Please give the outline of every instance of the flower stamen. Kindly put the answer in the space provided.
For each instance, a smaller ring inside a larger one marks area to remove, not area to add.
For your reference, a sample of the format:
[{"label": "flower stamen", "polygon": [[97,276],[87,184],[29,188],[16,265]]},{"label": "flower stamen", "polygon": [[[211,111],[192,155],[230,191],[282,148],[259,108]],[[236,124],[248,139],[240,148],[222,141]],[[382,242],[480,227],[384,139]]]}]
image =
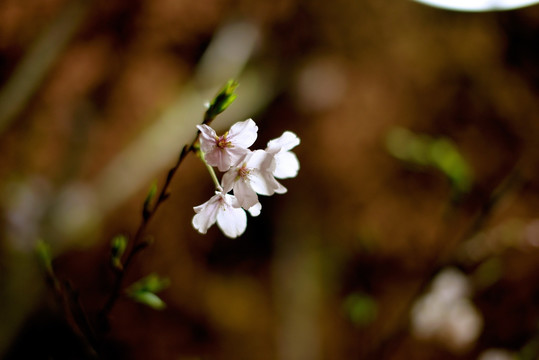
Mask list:
[{"label": "flower stamen", "polygon": [[220,149],[230,148],[234,147],[232,143],[227,138],[228,132],[225,133],[225,134],[220,137],[217,137],[216,135],[216,143],[217,147],[222,148]]},{"label": "flower stamen", "polygon": [[247,163],[245,163],[241,166],[243,167],[238,168],[237,173],[238,174],[236,180],[237,180],[241,179],[245,181],[249,180],[249,176],[252,170],[253,169],[247,168]]}]

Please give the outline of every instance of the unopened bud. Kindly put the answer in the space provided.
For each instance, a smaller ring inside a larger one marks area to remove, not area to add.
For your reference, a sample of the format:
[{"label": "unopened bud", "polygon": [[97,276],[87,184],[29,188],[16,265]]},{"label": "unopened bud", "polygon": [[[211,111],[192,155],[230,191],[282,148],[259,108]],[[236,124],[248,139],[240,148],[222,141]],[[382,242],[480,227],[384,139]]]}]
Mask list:
[{"label": "unopened bud", "polygon": [[235,100],[237,96],[234,92],[239,84],[234,80],[229,80],[216,96],[210,103],[205,115],[203,124],[207,125],[219,114],[226,110],[231,103]]}]

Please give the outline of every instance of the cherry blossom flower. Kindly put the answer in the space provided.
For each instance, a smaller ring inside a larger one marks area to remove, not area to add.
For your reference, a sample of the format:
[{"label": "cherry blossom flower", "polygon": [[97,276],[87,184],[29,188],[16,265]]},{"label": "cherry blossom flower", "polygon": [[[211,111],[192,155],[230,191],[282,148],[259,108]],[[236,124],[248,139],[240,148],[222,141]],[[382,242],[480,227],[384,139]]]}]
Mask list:
[{"label": "cherry blossom flower", "polygon": [[229,170],[231,166],[234,166],[249,152],[248,147],[253,144],[257,137],[258,127],[252,119],[248,119],[244,121],[235,123],[228,132],[221,136],[217,136],[215,131],[207,125],[196,125],[200,132],[200,145],[201,149],[204,153],[206,162],[211,166],[215,166],[222,172]]},{"label": "cherry blossom flower", "polygon": [[[295,154],[291,150],[301,142],[293,132],[286,131],[279,137],[268,142],[266,150],[260,150],[252,151],[248,149],[256,140],[258,128],[251,118],[232,126],[228,132],[221,136],[217,136],[215,131],[205,124],[197,126],[200,132],[200,148],[204,155],[202,159],[207,165],[217,190],[214,196],[205,203],[194,208],[196,213],[192,222],[195,229],[204,234],[215,222],[226,235],[233,238],[242,234],[246,228],[247,218],[244,210],[249,211],[252,216],[257,216],[261,210],[261,205],[258,199],[258,195],[264,195],[269,196],[275,193],[283,194],[288,190],[275,179],[281,179],[295,177],[299,170],[299,162]],[[221,172],[225,172],[220,183],[217,179],[213,167],[217,167]],[[229,194],[232,190],[234,195]]]},{"label": "cherry blossom flower", "polygon": [[240,206],[245,209],[249,209],[258,204],[258,198],[257,194],[270,196],[276,193],[283,194],[288,190],[278,182],[273,175],[275,168],[275,162],[274,155],[263,150],[257,150],[247,154],[239,163],[223,175],[222,182],[223,191],[227,193],[231,190],[233,190]]},{"label": "cherry blossom flower", "polygon": [[[235,196],[221,192],[217,192],[209,200],[201,205],[194,207],[196,213],[192,221],[193,226],[201,233],[205,234],[210,227],[216,222],[218,226],[223,232],[227,236],[231,238],[235,238],[240,235],[245,231],[247,224],[247,218],[244,210],[239,205]],[[256,216],[260,214],[261,206],[259,203],[248,209],[252,216]]]},{"label": "cherry blossom flower", "polygon": [[273,174],[276,178],[283,179],[296,177],[299,170],[299,162],[295,154],[289,150],[300,144],[300,140],[294,132],[285,131],[280,137],[269,141],[265,151],[273,155],[275,159],[275,169],[273,170]]}]

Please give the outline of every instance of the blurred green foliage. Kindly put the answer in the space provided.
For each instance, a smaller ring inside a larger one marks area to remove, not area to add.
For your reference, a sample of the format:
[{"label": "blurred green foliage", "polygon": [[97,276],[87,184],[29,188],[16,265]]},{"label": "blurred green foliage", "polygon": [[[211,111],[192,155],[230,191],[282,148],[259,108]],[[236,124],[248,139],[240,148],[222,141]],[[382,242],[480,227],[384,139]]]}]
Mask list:
[{"label": "blurred green foliage", "polygon": [[157,192],[157,183],[158,182],[154,181],[151,186],[145,199],[143,207],[143,218],[147,220],[151,212],[150,207],[155,196]]},{"label": "blurred green foliage", "polygon": [[450,139],[443,137],[434,138],[428,135],[415,133],[407,129],[400,127],[396,127],[388,132],[386,139],[386,147],[389,153],[396,158],[414,166],[435,168],[441,172],[447,177],[456,193],[461,194],[468,193],[472,187],[473,179],[473,175],[470,167],[468,163],[461,154],[455,144]]},{"label": "blurred green foliage", "polygon": [[48,275],[53,275],[52,260],[50,245],[41,239],[36,242],[36,253],[38,257],[39,261],[41,265]]},{"label": "blurred green foliage", "polygon": [[343,304],[345,313],[349,320],[357,326],[364,327],[370,324],[376,320],[378,311],[378,306],[376,300],[371,296],[361,293],[355,293],[350,294],[346,297]]},{"label": "blurred green foliage", "polygon": [[157,310],[165,309],[166,305],[156,294],[171,285],[169,279],[160,277],[156,274],[151,274],[139,280],[126,289],[126,294],[133,300]]},{"label": "blurred green foliage", "polygon": [[111,244],[111,260],[113,267],[121,270],[123,268],[121,260],[127,246],[127,237],[124,235],[117,235],[112,239]]},{"label": "blurred green foliage", "polygon": [[503,273],[503,265],[499,257],[493,257],[488,259],[481,263],[473,273],[473,277],[477,287],[480,288],[486,288],[495,284],[499,280]]},{"label": "blurred green foliage", "polygon": [[537,336],[533,338],[525,344],[518,354],[516,360],[535,360],[538,358],[539,352],[539,340]]}]

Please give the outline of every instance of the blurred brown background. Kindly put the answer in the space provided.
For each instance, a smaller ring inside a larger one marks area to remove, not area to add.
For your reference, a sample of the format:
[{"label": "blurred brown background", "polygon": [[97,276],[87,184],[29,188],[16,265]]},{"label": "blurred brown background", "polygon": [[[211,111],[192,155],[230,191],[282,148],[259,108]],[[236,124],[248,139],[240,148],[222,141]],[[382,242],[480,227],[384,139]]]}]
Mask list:
[{"label": "blurred brown background", "polygon": [[[212,196],[212,184],[203,165],[191,154],[173,181],[170,196],[146,231],[154,243],[137,257],[125,280],[126,286],[151,272],[170,279],[170,286],[159,294],[168,307],[160,312],[122,297],[112,311],[110,332],[100,334],[101,358],[130,359],[511,359],[537,359],[539,354],[539,122],[539,5],[507,12],[463,13],[440,10],[409,1],[221,0],[186,1],[180,0],[3,0],[0,4],[0,193],[2,222],[0,240],[0,353],[8,359],[76,359],[90,357],[65,321],[34,255],[38,238],[52,245],[56,275],[75,289],[91,323],[111,290],[113,278],[108,259],[110,239],[120,233],[133,236],[140,220],[141,205],[153,180],[161,184],[183,145],[192,139],[204,113],[204,105],[229,77],[239,80],[238,99],[213,125],[220,132],[235,122],[252,116],[259,126],[257,148],[289,129],[302,139],[295,151],[302,166],[297,178],[282,181],[289,193],[262,199],[262,215],[249,219],[246,234],[236,239],[225,238],[215,226],[204,236],[192,229],[193,208]],[[443,139],[467,166],[469,186],[458,190],[449,170],[413,155],[437,139]],[[397,128],[409,138],[392,147],[388,135]],[[439,272],[449,274],[445,281],[431,283]]]}]

